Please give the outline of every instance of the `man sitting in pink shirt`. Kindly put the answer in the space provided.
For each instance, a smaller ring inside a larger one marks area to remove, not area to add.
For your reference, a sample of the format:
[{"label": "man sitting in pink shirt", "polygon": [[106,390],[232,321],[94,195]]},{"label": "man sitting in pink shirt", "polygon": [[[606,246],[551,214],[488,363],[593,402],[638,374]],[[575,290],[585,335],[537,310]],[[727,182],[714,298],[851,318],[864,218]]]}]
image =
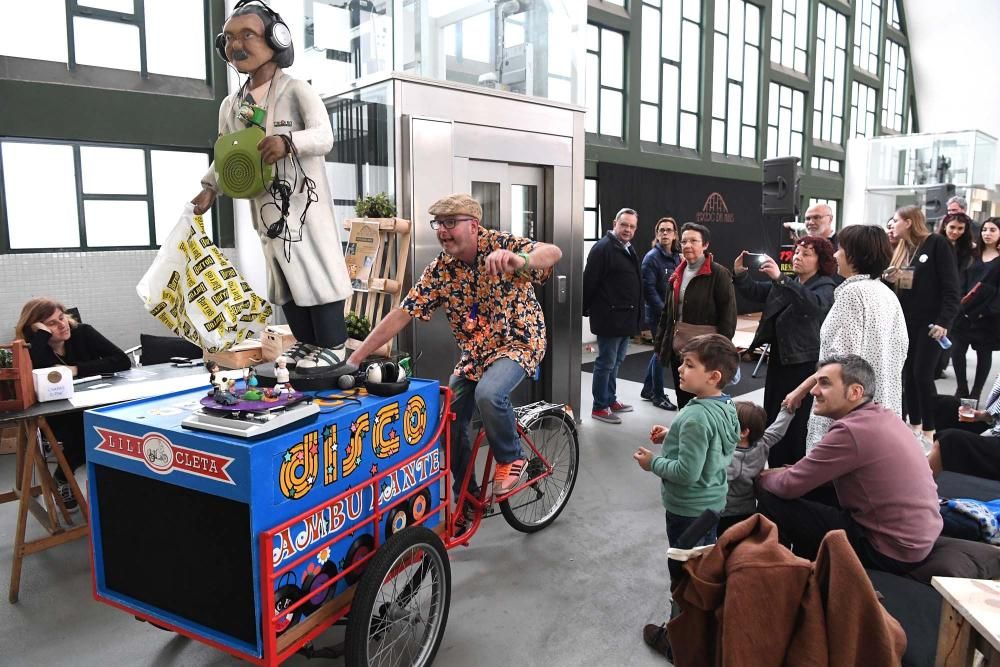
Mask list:
[{"label": "man sitting in pink shirt", "polygon": [[[815,413],[835,420],[827,434],[806,457],[792,466],[763,472],[759,479],[758,510],[778,525],[783,543],[791,545],[794,554],[813,560],[823,537],[828,531],[844,529],[861,562],[867,567],[898,574],[908,573],[928,556],[942,528],[936,485],[922,449],[909,428],[894,412],[872,401],[876,377],[870,364],[857,355],[839,355],[820,361],[815,377],[817,381],[811,392],[815,400]],[[801,498],[807,493],[832,481],[840,508]]]}]

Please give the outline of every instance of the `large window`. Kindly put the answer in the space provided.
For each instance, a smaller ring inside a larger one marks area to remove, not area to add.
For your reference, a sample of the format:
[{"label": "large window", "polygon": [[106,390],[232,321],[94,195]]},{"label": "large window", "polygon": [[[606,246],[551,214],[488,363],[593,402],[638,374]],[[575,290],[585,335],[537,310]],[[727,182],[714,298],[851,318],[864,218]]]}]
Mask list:
[{"label": "large window", "polygon": [[585,131],[620,138],[624,137],[624,100],[625,40],[623,34],[613,30],[592,24],[587,24],[586,95],[587,112],[585,118]]},{"label": "large window", "polygon": [[813,156],[811,159],[811,166],[813,170],[825,171],[835,173],[841,173],[841,161]]},{"label": "large window", "polygon": [[771,61],[802,73],[806,73],[807,65],[807,48],[809,17],[809,0],[772,0]]},{"label": "large window", "polygon": [[[14,252],[62,249],[152,248],[161,244],[179,219],[185,205],[200,188],[199,183],[209,164],[209,153],[183,151],[146,147],[28,141],[6,139],[0,142],[0,205],[6,212],[6,238],[0,238],[2,246]],[[206,232],[214,237],[211,212],[205,215]]]},{"label": "large window", "polygon": [[757,119],[759,103],[760,35],[760,8],[743,0],[716,0],[715,11],[712,121],[711,146],[713,152],[756,159]]},{"label": "large window", "polygon": [[855,66],[877,75],[879,62],[878,61],[879,46],[881,37],[881,0],[857,0],[855,4],[855,21],[853,62]]},{"label": "large window", "polygon": [[851,105],[852,109],[851,118],[851,129],[849,138],[860,137],[874,137],[876,133],[877,93],[876,89],[856,81],[852,85]]},{"label": "large window", "polygon": [[803,153],[803,138],[805,103],[805,93],[773,82],[769,86],[769,102],[767,126],[767,158],[793,156],[801,158]]},{"label": "large window", "polygon": [[838,144],[842,143],[844,106],[846,78],[847,17],[821,3],[818,5],[813,125],[813,138],[819,140]]},{"label": "large window", "polygon": [[699,96],[701,29],[701,0],[665,0],[661,9],[660,0],[645,0],[642,5],[641,84],[640,139],[646,141],[697,149],[699,126]]},{"label": "large window", "polygon": [[887,19],[890,26],[896,30],[900,30],[902,29],[898,4],[898,0],[888,0],[888,8],[889,10]]},{"label": "large window", "polygon": [[0,55],[68,63],[69,69],[84,65],[135,71],[144,76],[151,73],[206,80],[207,45],[205,0],[75,0],[32,0],[28,2],[12,2],[4,11],[4,18],[0,23]]},{"label": "large window", "polygon": [[600,213],[598,201],[598,179],[594,178],[585,178],[584,199],[584,241],[594,241],[599,240],[601,236]]},{"label": "large window", "polygon": [[906,95],[906,56],[903,46],[890,40],[886,40],[885,47],[885,65],[883,81],[882,126],[901,132],[904,127],[904,114]]}]

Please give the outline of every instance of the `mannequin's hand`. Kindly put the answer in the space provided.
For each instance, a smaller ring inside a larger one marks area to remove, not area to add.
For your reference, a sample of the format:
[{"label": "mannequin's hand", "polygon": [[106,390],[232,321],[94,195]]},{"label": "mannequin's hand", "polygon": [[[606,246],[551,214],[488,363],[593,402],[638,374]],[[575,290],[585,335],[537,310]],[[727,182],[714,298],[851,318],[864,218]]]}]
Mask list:
[{"label": "mannequin's hand", "polygon": [[263,160],[266,164],[274,164],[279,160],[284,158],[288,153],[288,149],[284,140],[278,136],[267,136],[257,144],[257,148],[260,152]]},{"label": "mannequin's hand", "polygon": [[216,197],[215,192],[205,187],[191,202],[194,206],[194,215],[202,215],[211,208]]}]

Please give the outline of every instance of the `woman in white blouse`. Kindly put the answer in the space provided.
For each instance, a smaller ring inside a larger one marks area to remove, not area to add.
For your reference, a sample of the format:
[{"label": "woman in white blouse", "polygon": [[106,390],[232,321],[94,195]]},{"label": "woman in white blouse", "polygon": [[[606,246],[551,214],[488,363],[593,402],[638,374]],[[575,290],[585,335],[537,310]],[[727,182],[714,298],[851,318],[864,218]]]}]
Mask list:
[{"label": "woman in white blouse", "polygon": [[[820,330],[820,361],[832,355],[857,354],[870,363],[877,374],[874,400],[902,415],[902,371],[908,348],[907,330],[903,313],[898,300],[891,290],[880,280],[882,272],[888,267],[892,253],[885,231],[878,227],[865,225],[853,225],[845,228],[838,234],[839,248],[835,255],[838,262],[838,272],[846,279],[834,291],[834,302]],[[807,437],[807,452],[826,434],[832,421],[814,414],[810,418]],[[786,397],[785,403],[795,410],[815,384],[815,376],[811,376]]]}]

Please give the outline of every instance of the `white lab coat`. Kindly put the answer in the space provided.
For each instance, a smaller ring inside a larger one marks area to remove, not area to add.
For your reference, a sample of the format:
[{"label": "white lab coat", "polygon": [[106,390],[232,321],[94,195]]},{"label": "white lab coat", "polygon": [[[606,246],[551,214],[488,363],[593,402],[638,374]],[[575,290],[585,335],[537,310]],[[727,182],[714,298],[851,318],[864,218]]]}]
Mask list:
[{"label": "white lab coat", "polygon": [[[268,300],[282,306],[290,301],[299,306],[313,306],[345,300],[353,293],[344,259],[340,236],[333,214],[332,198],[326,176],[324,157],[332,148],[333,136],[328,113],[320,97],[308,83],[289,76],[278,68],[265,101],[267,108],[266,135],[290,134],[305,173],[315,182],[318,200],[309,206],[304,226],[299,221],[307,200],[301,177],[291,198],[287,222],[292,238],[297,238],[301,228],[302,241],[290,243],[290,260],[285,257],[285,242],[282,238],[270,239],[266,236],[267,227],[280,217],[280,211],[273,205],[262,208],[273,200],[267,191],[250,201],[253,222],[261,242],[266,263]],[[236,116],[240,103],[232,93],[221,104],[219,118],[219,135],[246,129],[246,124]],[[290,155],[274,165],[291,185],[294,179],[295,170]],[[201,181],[203,186],[220,193],[213,163]]]}]

